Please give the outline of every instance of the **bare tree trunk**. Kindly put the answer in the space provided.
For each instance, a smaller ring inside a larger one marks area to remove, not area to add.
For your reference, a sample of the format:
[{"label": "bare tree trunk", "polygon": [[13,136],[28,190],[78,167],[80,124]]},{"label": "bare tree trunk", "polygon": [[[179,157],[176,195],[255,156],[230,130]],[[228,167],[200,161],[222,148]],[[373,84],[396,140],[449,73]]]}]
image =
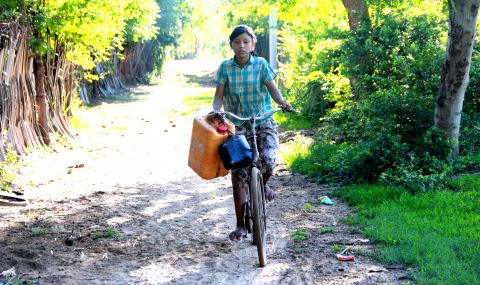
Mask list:
[{"label": "bare tree trunk", "polygon": [[439,93],[436,100],[435,115],[435,126],[439,128],[446,136],[454,141],[453,155],[458,157],[459,151],[458,141],[460,130],[461,113],[462,111],[465,91],[468,86],[472,52],[476,30],[480,0],[454,0],[449,2],[449,34],[445,61],[442,68]]},{"label": "bare tree trunk", "polygon": [[344,5],[347,10],[349,22],[349,26],[351,31],[356,31],[362,22],[363,21],[367,20],[369,22],[370,20],[368,11],[368,7],[365,1],[366,0],[342,0],[342,1]]},{"label": "bare tree trunk", "polygon": [[[366,25],[366,27],[370,27],[370,19],[367,5],[365,0],[342,0],[343,4],[347,11],[349,23],[350,31],[352,33],[356,33],[361,25]],[[366,88],[361,83],[357,74],[352,74],[350,77],[350,85],[355,99],[361,98],[361,95],[367,92]],[[355,67],[356,66],[364,64],[366,56],[358,56],[359,59],[352,63]]]},{"label": "bare tree trunk", "polygon": [[46,98],[45,81],[45,68],[43,63],[43,59],[41,54],[37,54],[35,57],[34,64],[35,86],[36,94],[35,101],[36,99],[37,120],[41,135],[44,143],[48,145],[50,142],[48,123],[48,115]]}]

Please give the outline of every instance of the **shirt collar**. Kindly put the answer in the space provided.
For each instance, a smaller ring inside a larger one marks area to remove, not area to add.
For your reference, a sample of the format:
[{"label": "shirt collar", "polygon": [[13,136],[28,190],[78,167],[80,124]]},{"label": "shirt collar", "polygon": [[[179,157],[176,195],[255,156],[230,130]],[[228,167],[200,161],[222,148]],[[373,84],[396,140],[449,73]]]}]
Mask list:
[{"label": "shirt collar", "polygon": [[[250,53],[249,60],[245,66],[251,64],[255,61],[255,56],[254,56],[251,54]],[[238,63],[236,61],[234,56],[231,60],[231,63],[236,66],[240,67]]]}]

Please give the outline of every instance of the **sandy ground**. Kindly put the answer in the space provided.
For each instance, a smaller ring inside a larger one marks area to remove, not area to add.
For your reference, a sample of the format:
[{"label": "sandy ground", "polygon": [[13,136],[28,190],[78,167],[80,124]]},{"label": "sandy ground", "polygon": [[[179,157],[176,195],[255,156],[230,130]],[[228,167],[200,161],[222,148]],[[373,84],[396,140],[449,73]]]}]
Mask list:
[{"label": "sandy ground", "polygon": [[[343,222],[352,211],[341,201],[336,200],[336,206],[321,205],[319,198],[334,190],[311,182],[305,176],[290,173],[280,162],[271,184],[280,197],[268,205],[268,264],[264,269],[259,267],[255,248],[248,237],[240,242],[231,242],[227,236],[234,227],[234,213],[229,176],[208,181],[200,178],[186,165],[193,117],[204,110],[182,117],[182,97],[210,89],[189,84],[186,80],[195,76],[205,76],[217,67],[218,61],[174,61],[167,65],[167,75],[162,85],[131,88],[134,99],[105,103],[95,109],[82,112],[82,116],[87,115],[90,128],[78,130],[78,136],[73,142],[72,147],[58,148],[54,151],[36,151],[24,157],[25,165],[14,183],[22,188],[30,204],[25,207],[0,207],[0,273],[14,267],[17,280],[23,280],[27,284],[404,284],[407,271],[400,266],[385,266],[373,261],[368,257],[373,248],[369,241]],[[337,250],[346,246],[351,247],[356,257],[354,262],[336,261]],[[305,241],[293,241],[291,232],[303,228],[311,234]],[[14,281],[13,276],[0,276],[0,281]],[[292,134],[282,133],[283,146]]]}]

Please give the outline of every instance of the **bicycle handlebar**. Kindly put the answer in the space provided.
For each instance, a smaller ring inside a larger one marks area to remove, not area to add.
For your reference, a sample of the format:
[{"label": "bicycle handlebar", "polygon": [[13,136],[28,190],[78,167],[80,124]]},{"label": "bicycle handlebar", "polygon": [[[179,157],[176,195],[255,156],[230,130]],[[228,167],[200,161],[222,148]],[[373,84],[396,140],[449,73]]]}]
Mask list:
[{"label": "bicycle handlebar", "polygon": [[262,120],[266,119],[270,117],[275,113],[279,111],[296,113],[300,113],[301,112],[292,108],[290,109],[286,109],[279,107],[277,107],[269,112],[265,115],[261,117],[254,116],[248,117],[240,117],[235,114],[232,113],[227,111],[215,112],[216,113],[223,116],[223,115],[227,115],[235,119],[242,121]]}]

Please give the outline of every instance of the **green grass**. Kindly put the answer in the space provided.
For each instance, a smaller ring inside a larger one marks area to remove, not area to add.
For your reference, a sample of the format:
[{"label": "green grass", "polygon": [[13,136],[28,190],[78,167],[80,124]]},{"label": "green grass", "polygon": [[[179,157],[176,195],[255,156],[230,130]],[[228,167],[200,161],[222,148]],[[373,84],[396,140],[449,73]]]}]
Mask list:
[{"label": "green grass", "polygon": [[300,228],[293,230],[291,233],[291,237],[293,241],[298,242],[304,241],[311,237],[311,233],[307,230],[305,229]]},{"label": "green grass", "polygon": [[282,154],[282,158],[286,164],[292,171],[301,173],[313,177],[319,178],[319,175],[323,173],[328,173],[331,169],[335,168],[332,158],[338,150],[337,146],[333,144],[315,142],[310,138],[297,135],[292,142],[290,142],[286,145]]},{"label": "green grass", "polygon": [[275,121],[279,124],[284,126],[289,130],[310,129],[314,126],[313,122],[309,121],[297,114],[289,113],[277,112],[274,116]]},{"label": "green grass", "polygon": [[303,210],[306,212],[310,212],[313,211],[314,207],[309,203],[305,203]]},{"label": "green grass", "polygon": [[183,100],[184,107],[185,109],[182,113],[182,115],[188,115],[192,113],[198,109],[199,108],[212,106],[213,99],[214,95],[214,89],[210,90],[206,90],[194,95],[186,97]]},{"label": "green grass", "polygon": [[403,263],[413,268],[412,276],[417,284],[480,284],[480,201],[480,175],[468,175],[452,179],[450,183],[458,192],[446,191],[434,191],[413,195],[401,189],[377,185],[371,185],[351,186],[344,189],[338,195],[357,208],[358,214],[351,217],[348,221],[355,225],[359,225],[367,236],[381,247],[377,258],[386,263]]},{"label": "green grass", "polygon": [[31,231],[31,236],[33,237],[46,235],[46,234],[50,233],[50,229],[48,228],[32,228]]},{"label": "green grass", "polygon": [[325,226],[321,228],[320,229],[320,234],[322,234],[335,233],[336,231],[335,227],[329,226]]},{"label": "green grass", "polygon": [[97,231],[92,233],[92,237],[93,239],[106,238],[117,239],[121,237],[121,233],[119,231],[115,230],[112,228],[108,228],[107,230],[103,231]]}]

